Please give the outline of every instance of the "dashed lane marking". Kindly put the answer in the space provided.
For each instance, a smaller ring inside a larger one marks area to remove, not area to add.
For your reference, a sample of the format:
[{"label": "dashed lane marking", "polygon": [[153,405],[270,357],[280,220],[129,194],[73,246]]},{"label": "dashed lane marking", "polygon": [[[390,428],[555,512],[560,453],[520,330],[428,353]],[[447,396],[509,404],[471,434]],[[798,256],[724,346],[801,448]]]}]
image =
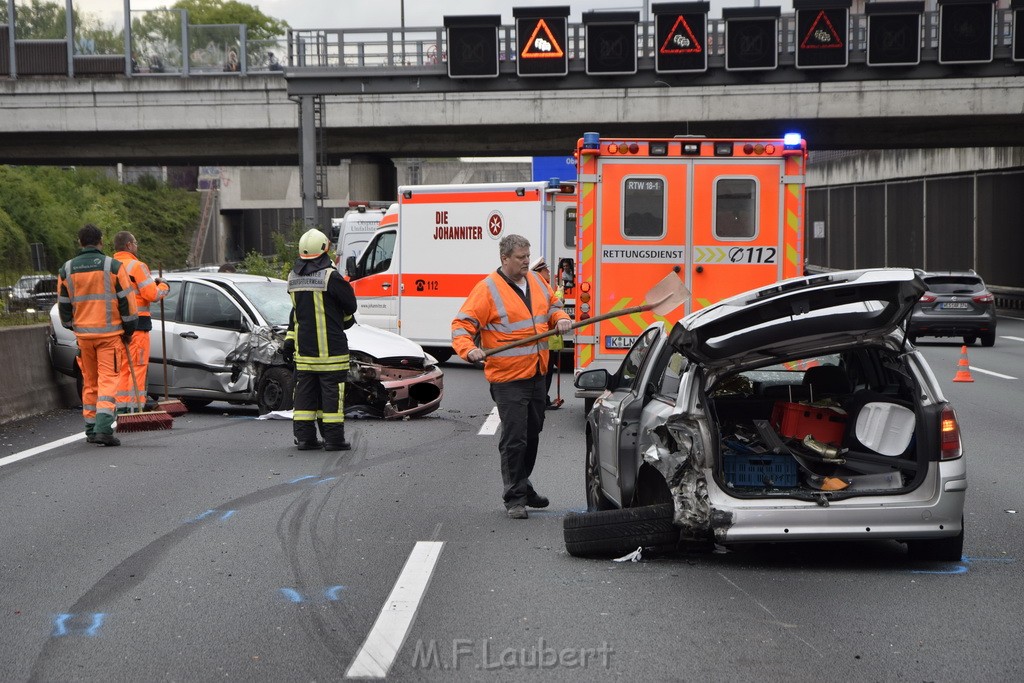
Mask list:
[{"label": "dashed lane marking", "polygon": [[494,435],[496,432],[500,423],[497,406],[495,406],[485,420],[478,433],[478,435]]},{"label": "dashed lane marking", "polygon": [[85,433],[79,433],[74,435],[20,452],[0,459],[0,466],[4,466],[65,445],[79,441],[85,443]]}]

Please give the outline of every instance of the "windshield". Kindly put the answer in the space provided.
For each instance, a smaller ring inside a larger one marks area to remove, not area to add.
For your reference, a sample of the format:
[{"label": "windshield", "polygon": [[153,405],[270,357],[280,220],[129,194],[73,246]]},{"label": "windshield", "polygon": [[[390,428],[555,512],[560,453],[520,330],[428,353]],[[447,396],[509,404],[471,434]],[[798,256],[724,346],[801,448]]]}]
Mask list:
[{"label": "windshield", "polygon": [[966,294],[984,291],[985,287],[980,278],[969,276],[939,276],[935,277],[926,277],[925,281],[930,291],[939,294]]},{"label": "windshield", "polygon": [[287,290],[287,283],[283,281],[260,281],[256,282],[242,282],[236,283],[237,287],[268,322],[273,326],[287,325],[292,307],[292,302]]}]

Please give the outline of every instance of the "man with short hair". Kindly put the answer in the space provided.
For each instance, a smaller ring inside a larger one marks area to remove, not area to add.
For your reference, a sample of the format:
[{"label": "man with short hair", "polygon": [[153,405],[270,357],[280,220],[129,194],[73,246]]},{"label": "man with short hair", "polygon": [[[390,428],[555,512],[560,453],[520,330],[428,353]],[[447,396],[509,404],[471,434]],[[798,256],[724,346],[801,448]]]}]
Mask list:
[{"label": "man with short hair", "polygon": [[504,489],[503,498],[507,514],[512,519],[528,519],[527,507],[543,508],[548,506],[549,500],[535,491],[530,479],[536,460],[540,433],[543,427],[547,392],[545,381],[549,358],[548,341],[544,339],[488,355],[484,352],[555,328],[561,335],[569,331],[571,322],[560,301],[539,273],[530,270],[530,242],[522,235],[508,234],[499,241],[500,267],[474,286],[451,325],[453,348],[463,359],[474,363],[486,360],[484,372],[501,421],[499,448]]},{"label": "man with short hair", "polygon": [[128,362],[121,369],[121,377],[117,395],[117,411],[122,414],[131,410],[156,409],[156,401],[147,401],[148,369],[150,354],[150,332],[152,328],[150,305],[163,299],[169,291],[169,286],[162,278],[152,276],[148,266],[138,258],[138,241],[130,231],[120,231],[114,236],[115,259],[123,264],[128,275],[137,305],[138,323],[128,343]]},{"label": "man with short hair", "polygon": [[120,441],[113,434],[120,369],[127,361],[124,338],[131,336],[137,325],[136,303],[126,268],[118,261],[102,253],[102,232],[94,225],[88,224],[79,230],[78,237],[82,249],[78,255],[65,263],[59,270],[58,310],[62,325],[75,333],[80,351],[79,363],[83,380],[82,406],[87,442],[119,447]]},{"label": "man with short hair", "polygon": [[[288,288],[293,305],[282,353],[286,362],[294,364],[296,370],[293,417],[293,433],[298,450],[349,450],[351,446],[344,436],[344,388],[350,361],[346,330],[354,324],[357,301],[351,286],[339,273],[328,254],[330,241],[319,229],[310,229],[299,239],[299,256],[288,276]],[[324,441],[317,438],[317,427]]]}]

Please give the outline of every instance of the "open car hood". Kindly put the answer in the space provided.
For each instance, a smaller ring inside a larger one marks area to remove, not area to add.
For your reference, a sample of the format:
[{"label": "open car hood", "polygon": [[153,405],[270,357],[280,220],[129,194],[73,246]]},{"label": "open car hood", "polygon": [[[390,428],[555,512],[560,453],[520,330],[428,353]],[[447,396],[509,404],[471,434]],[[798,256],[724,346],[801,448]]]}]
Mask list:
[{"label": "open car hood", "polygon": [[840,271],[788,280],[748,292],[712,305],[685,317],[676,324],[670,332],[669,343],[687,358],[708,367],[745,365],[852,342],[880,339],[900,325],[927,287],[913,270],[900,268]]},{"label": "open car hood", "polygon": [[377,328],[356,323],[346,331],[349,346],[351,350],[363,352],[378,359],[401,357],[412,358],[425,358],[426,355],[421,345],[394,333]]}]

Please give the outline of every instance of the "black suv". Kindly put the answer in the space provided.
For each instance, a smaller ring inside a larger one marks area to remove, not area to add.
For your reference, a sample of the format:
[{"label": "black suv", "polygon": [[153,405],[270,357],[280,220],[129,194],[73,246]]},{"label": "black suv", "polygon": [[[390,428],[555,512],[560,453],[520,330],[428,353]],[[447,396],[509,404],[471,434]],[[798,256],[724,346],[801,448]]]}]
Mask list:
[{"label": "black suv", "polygon": [[945,337],[962,337],[965,344],[971,345],[979,338],[983,346],[990,347],[995,343],[997,319],[993,294],[989,291],[982,278],[972,270],[967,271],[918,272],[928,288],[913,309],[907,324],[907,333],[912,342],[922,336]]}]

